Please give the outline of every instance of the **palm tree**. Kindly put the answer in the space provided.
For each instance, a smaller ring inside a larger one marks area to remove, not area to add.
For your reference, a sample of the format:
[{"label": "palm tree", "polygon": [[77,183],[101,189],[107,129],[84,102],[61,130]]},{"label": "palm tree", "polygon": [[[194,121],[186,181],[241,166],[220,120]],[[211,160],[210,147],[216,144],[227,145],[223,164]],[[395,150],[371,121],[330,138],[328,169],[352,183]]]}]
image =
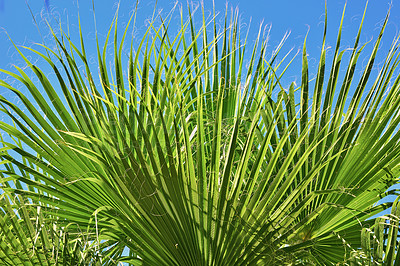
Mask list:
[{"label": "palm tree", "polygon": [[[304,41],[300,87],[293,83],[286,89],[280,84],[292,59],[278,57],[283,41],[268,59],[267,41],[261,30],[253,47],[247,46],[247,35],[242,34],[237,11],[225,16],[225,25],[219,31],[214,17],[209,21],[203,13],[201,28],[197,29],[192,13],[188,8],[189,19],[181,12],[181,30],[173,37],[168,31],[172,15],[153,20],[137,46],[131,41],[127,58],[123,57],[129,24],[118,43],[116,17],[104,45],[97,44],[99,79],[95,77],[88,60],[81,31],[79,48],[65,31],[57,36],[52,30],[57,49],[42,46],[46,51],[23,47],[44,59],[53,70],[57,80],[49,80],[41,69],[26,57],[22,48],[16,47],[29,69],[16,68],[17,73],[2,71],[30,90],[29,98],[12,83],[0,80],[0,85],[16,94],[25,110],[0,95],[1,110],[13,123],[0,122],[0,129],[7,133],[0,151],[3,169],[1,177],[0,259],[10,265],[25,263],[34,265],[49,264],[76,265],[129,263],[133,265],[257,265],[311,264],[324,265],[359,260],[361,252],[370,252],[375,248],[364,243],[373,236],[364,231],[380,219],[371,219],[393,204],[375,204],[386,195],[396,195],[397,190],[387,190],[398,181],[400,163],[400,115],[398,38],[394,41],[377,76],[373,77],[371,72],[386,23],[386,18],[360,79],[354,75],[358,60],[365,46],[359,43],[362,21],[347,65],[341,66],[344,53],[340,46],[343,17],[339,30],[331,68],[326,67],[326,18],[320,59],[315,80],[309,78],[306,45]],[[113,67],[108,67],[107,46],[114,36]],[[396,231],[389,234],[395,246],[386,252],[397,252]],[[34,84],[27,71],[31,71],[41,84]],[[251,55],[247,68],[245,61],[248,48]],[[345,77],[339,78],[339,69],[346,69]],[[126,73],[122,66],[126,60],[129,65]]]}]

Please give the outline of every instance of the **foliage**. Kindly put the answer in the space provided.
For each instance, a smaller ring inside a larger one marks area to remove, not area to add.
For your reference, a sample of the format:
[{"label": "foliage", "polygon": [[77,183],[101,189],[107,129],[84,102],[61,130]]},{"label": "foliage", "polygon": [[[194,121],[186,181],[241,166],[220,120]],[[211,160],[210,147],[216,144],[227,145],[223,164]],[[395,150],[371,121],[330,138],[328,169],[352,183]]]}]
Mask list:
[{"label": "foliage", "polygon": [[[397,38],[393,44],[377,77],[370,75],[388,18],[384,22],[359,81],[354,71],[365,45],[360,45],[361,23],[348,64],[341,66],[345,51],[340,48],[343,18],[340,25],[331,67],[326,67],[326,19],[319,64],[315,80],[310,79],[305,40],[302,58],[301,85],[285,88],[280,84],[290,63],[278,57],[283,41],[268,59],[267,39],[261,30],[253,48],[248,45],[247,36],[242,33],[237,12],[225,16],[225,25],[219,30],[215,15],[208,20],[202,11],[200,30],[189,8],[189,20],[182,11],[180,32],[172,37],[168,30],[173,16],[153,20],[136,48],[132,39],[127,59],[123,56],[129,24],[118,42],[117,17],[111,27],[104,45],[97,44],[99,83],[95,78],[85,50],[85,42],[80,31],[80,48],[73,43],[67,33],[53,34],[57,49],[43,46],[46,52],[24,47],[46,61],[57,77],[53,81],[16,46],[29,69],[16,68],[17,73],[2,71],[29,89],[29,97],[9,82],[0,81],[0,85],[14,93],[27,111],[0,95],[1,109],[14,123],[0,122],[0,128],[11,137],[2,141],[2,209],[0,258],[11,264],[24,260],[36,265],[71,259],[78,263],[116,264],[118,260],[140,265],[241,265],[326,264],[355,260],[360,248],[369,256],[371,249],[367,227],[374,221],[369,219],[392,205],[376,204],[378,200],[397,191],[388,189],[397,182],[400,167],[400,103],[398,67],[399,58]],[[109,38],[114,38],[113,66],[108,68],[107,49]],[[39,81],[40,86],[29,77],[30,70]],[[126,60],[129,65],[126,73],[122,66]],[[344,77],[339,76],[341,68],[346,70]],[[381,220],[377,219],[375,228],[379,228]],[[246,64],[248,48],[251,56]],[[394,250],[398,248],[393,236]],[[130,249],[125,257],[124,248]]]},{"label": "foliage", "polygon": [[368,227],[362,228],[362,238],[361,249],[354,252],[349,259],[350,265],[398,265],[400,261],[399,244],[398,240],[399,238],[399,223],[400,219],[399,206],[399,201],[397,198],[393,204],[391,214],[375,219],[375,223]]},{"label": "foliage", "polygon": [[[99,245],[97,242],[87,240],[93,238],[92,233],[84,232],[79,232],[79,230],[73,230],[69,232],[70,225],[60,228],[55,220],[45,216],[44,208],[37,204],[31,204],[25,200],[20,196],[15,196],[14,200],[3,197],[1,200],[1,204],[3,211],[0,221],[2,240],[1,245],[0,258],[3,265],[86,265],[99,263],[114,264],[117,260],[112,258],[119,259],[123,250],[115,250],[111,249],[106,252],[98,253],[102,246],[111,246],[116,243],[107,240]],[[18,213],[13,211],[18,210]]]}]

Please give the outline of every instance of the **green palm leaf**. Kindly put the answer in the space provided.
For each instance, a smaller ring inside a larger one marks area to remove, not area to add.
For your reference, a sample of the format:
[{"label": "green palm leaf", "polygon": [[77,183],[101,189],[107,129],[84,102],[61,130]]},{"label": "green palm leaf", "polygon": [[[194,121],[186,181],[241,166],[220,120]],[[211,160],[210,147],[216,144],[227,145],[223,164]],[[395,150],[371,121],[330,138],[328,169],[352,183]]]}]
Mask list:
[{"label": "green palm leaf", "polygon": [[[361,246],[370,253],[365,235],[360,233],[366,220],[388,208],[391,204],[374,205],[379,199],[398,191],[386,191],[398,181],[400,161],[400,117],[399,76],[395,75],[399,62],[398,43],[394,42],[378,75],[372,78],[371,72],[386,23],[386,19],[359,82],[354,74],[363,46],[359,46],[361,23],[344,79],[338,77],[344,52],[340,49],[342,18],[331,69],[326,69],[326,22],[317,76],[314,83],[309,79],[306,40],[303,46],[301,87],[282,88],[281,81],[290,62],[278,58],[281,44],[271,58],[267,58],[267,41],[260,32],[252,51],[249,66],[244,66],[247,36],[243,42],[237,11],[225,17],[225,26],[218,32],[215,16],[209,21],[203,15],[201,28],[197,31],[193,13],[188,9],[189,21],[182,20],[181,29],[176,36],[170,36],[168,30],[172,16],[151,23],[135,51],[132,43],[127,59],[122,56],[128,25],[119,44],[117,36],[117,17],[110,29],[103,47],[97,42],[98,65],[100,73],[98,83],[90,69],[81,32],[81,48],[76,47],[66,33],[53,34],[58,51],[43,46],[47,54],[27,48],[45,60],[54,71],[57,80],[51,80],[16,47],[40,83],[35,84],[24,69],[17,68],[18,74],[2,71],[24,85],[33,97],[33,102],[7,81],[0,81],[0,85],[14,92],[29,112],[25,114],[19,107],[0,95],[2,111],[12,119],[13,125],[0,121],[0,126],[16,143],[4,140],[1,155],[5,169],[1,173],[3,213],[1,239],[9,239],[9,245],[2,244],[2,257],[10,263],[18,263],[23,259],[33,264],[55,255],[47,250],[62,250],[60,258],[73,258],[82,263],[93,262],[99,255],[103,264],[112,264],[118,261],[146,265],[272,265],[313,263],[324,265],[351,259]],[[32,219],[43,220],[42,241],[39,246],[32,244],[35,230]],[[114,68],[108,68],[106,46],[114,33]],[[21,208],[40,208],[41,212],[32,216],[12,213]],[[68,238],[55,237],[55,242],[45,242],[52,230],[69,233]],[[81,245],[77,254],[72,246],[78,240]],[[122,64],[128,61],[128,73],[124,74]],[[129,248],[130,256],[123,258],[124,247]],[[19,255],[20,246],[32,250]],[[396,250],[388,249],[385,254],[395,254]],[[4,225],[10,222],[16,224],[11,228]]]}]

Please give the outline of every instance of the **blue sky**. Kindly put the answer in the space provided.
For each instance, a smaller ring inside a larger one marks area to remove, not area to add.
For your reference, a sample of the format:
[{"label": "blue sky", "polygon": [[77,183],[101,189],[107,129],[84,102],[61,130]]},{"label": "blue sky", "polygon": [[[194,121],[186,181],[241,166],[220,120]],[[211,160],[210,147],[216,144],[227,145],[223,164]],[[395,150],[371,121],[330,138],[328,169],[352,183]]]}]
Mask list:
[{"label": "blue sky", "polygon": [[[45,19],[54,21],[61,20],[64,27],[68,24],[73,39],[77,40],[78,22],[78,9],[80,15],[85,40],[93,58],[96,58],[95,53],[94,39],[95,35],[92,2],[91,0],[0,0],[0,69],[12,70],[13,63],[20,66],[24,64],[6,35],[6,31],[17,45],[33,46],[37,43],[47,42],[50,38]],[[241,15],[243,25],[251,25],[249,38],[250,44],[256,37],[260,23],[272,25],[269,44],[271,52],[279,43],[287,31],[291,33],[284,47],[283,52],[288,51],[293,48],[293,55],[302,45],[304,38],[308,31],[307,50],[309,55],[310,77],[316,72],[322,39],[325,1],[321,0],[306,0],[302,1],[286,0],[277,1],[259,0],[235,0],[223,1],[215,0],[216,11],[220,13],[218,17],[222,23],[225,7],[232,8],[238,8]],[[370,0],[368,6],[367,12],[361,39],[362,43],[370,41],[377,37],[381,25],[390,5],[392,5],[390,20],[386,31],[381,49],[387,51],[400,26],[400,0]],[[95,0],[96,23],[100,39],[106,34],[119,5],[119,23],[123,26],[128,20],[132,12],[135,1],[131,0]],[[344,21],[342,48],[348,48],[352,47],[365,6],[366,0],[352,0],[347,2],[346,13]],[[327,0],[328,14],[328,29],[327,44],[331,46],[335,45],[337,30],[346,0]],[[140,1],[136,27],[138,36],[142,33],[147,19],[151,18],[156,1]],[[301,56],[297,56],[297,66],[286,77],[285,83],[289,85],[293,80],[300,84],[300,64]],[[175,1],[165,0],[158,0],[156,10],[166,15],[174,5]],[[205,11],[212,11],[212,0],[204,0]],[[176,26],[179,27],[179,15],[176,11]],[[179,4],[186,8],[186,1],[180,1]],[[190,1],[194,5],[198,5],[200,1]],[[328,52],[328,56],[334,52],[331,48]],[[0,78],[5,76],[0,73]],[[378,54],[378,64],[380,58]]]},{"label": "blue sky", "polygon": [[[37,43],[44,43],[51,46],[51,36],[46,24],[47,19],[57,30],[57,22],[60,20],[65,31],[69,27],[70,34],[74,42],[79,45],[78,12],[80,17],[88,57],[93,66],[92,71],[96,71],[96,65],[97,57],[96,52],[93,7],[92,0],[0,0],[0,69],[15,71],[13,65],[24,67],[25,63],[16,51],[8,37],[7,33],[15,44],[38,48]],[[238,8],[241,15],[241,21],[244,31],[250,25],[248,44],[250,48],[246,51],[251,52],[251,48],[257,35],[260,23],[271,26],[269,45],[270,55],[285,34],[290,31],[290,35],[285,44],[280,56],[293,49],[292,56],[301,49],[307,32],[307,48],[309,64],[309,75],[312,79],[317,71],[324,26],[325,0],[306,0],[302,1],[286,0],[275,1],[269,0],[233,0],[225,1],[215,0],[215,9],[217,13],[217,22],[223,24],[225,8],[232,9]],[[380,64],[384,60],[384,56],[399,31],[400,23],[400,0],[369,0],[360,43],[371,41],[360,58],[356,78],[361,75],[362,67],[366,65],[369,54],[378,35],[383,21],[391,5],[391,12],[390,18],[375,65],[375,74],[379,69]],[[119,24],[121,28],[125,26],[134,9],[136,0],[94,0],[96,23],[98,35],[101,43],[104,39],[119,6]],[[145,1],[141,0],[139,4],[136,25],[134,33],[134,44],[138,44],[141,34],[145,33],[146,25],[155,10],[165,16],[169,13],[176,3],[186,11],[187,2],[182,0],[177,2],[169,0],[158,0],[155,8],[156,0]],[[346,6],[341,45],[343,49],[353,47],[354,40],[365,8],[366,0],[348,0]],[[327,0],[328,18],[328,25],[327,46],[331,46],[327,53],[327,67],[330,67],[331,57],[334,51],[339,24],[346,1],[342,0]],[[281,82],[286,89],[293,81],[299,85],[301,81],[301,55],[299,54]],[[50,79],[55,76],[45,62],[41,61],[34,55],[28,53],[31,59],[48,74]],[[171,35],[178,30],[180,23],[179,11],[177,9],[173,16]],[[204,0],[206,15],[211,13],[213,6],[213,0]],[[340,74],[344,75],[347,63],[345,54]],[[4,88],[0,88],[0,95],[11,96]],[[202,2],[189,0],[192,6],[197,6]],[[111,53],[108,58],[111,65],[113,60]],[[0,73],[0,79],[7,78],[5,74]],[[4,115],[0,115],[0,119],[5,119]],[[128,53],[129,44],[126,49]],[[19,88],[24,91],[24,87]]]},{"label": "blue sky", "polygon": [[[0,68],[13,71],[13,64],[23,68],[25,64],[18,54],[7,36],[7,32],[15,44],[36,48],[35,43],[44,43],[51,46],[51,36],[46,25],[46,19],[57,29],[57,22],[60,20],[65,31],[68,27],[73,41],[79,44],[78,12],[81,21],[86,48],[90,62],[95,66],[97,59],[95,41],[95,30],[92,0],[0,0]],[[270,54],[279,43],[286,32],[290,32],[290,36],[285,43],[281,56],[293,48],[292,56],[302,47],[303,41],[308,32],[307,47],[310,77],[316,76],[324,26],[325,0],[306,0],[302,1],[286,0],[275,1],[269,0],[235,0],[223,1],[215,0],[215,9],[217,13],[217,22],[223,24],[225,8],[238,8],[244,30],[250,25],[248,45],[252,45],[257,35],[260,23],[271,26],[269,45]],[[368,56],[379,33],[380,27],[391,5],[391,13],[388,25],[376,61],[375,72],[377,72],[393,40],[399,32],[400,22],[400,0],[369,0],[360,43],[370,42],[359,59],[359,69],[355,72],[360,76],[362,68],[367,62]],[[104,40],[119,5],[119,26],[124,27],[133,12],[136,0],[94,0],[96,24],[100,42]],[[346,8],[341,44],[343,49],[352,47],[365,8],[366,0],[348,0]],[[136,45],[146,28],[146,24],[151,17],[154,11],[159,12],[164,16],[168,14],[177,2],[168,0],[158,0],[155,8],[156,1],[139,1],[134,38]],[[327,68],[331,61],[339,24],[346,1],[342,0],[327,0],[328,18],[328,25],[327,46],[332,46],[327,53]],[[298,55],[294,63],[281,82],[287,88],[293,80],[300,85],[301,65],[301,55]],[[180,23],[180,17],[177,9],[173,16],[171,35],[178,30]],[[31,59],[39,65],[51,77],[50,69],[46,71],[47,64],[39,60],[31,54]],[[204,0],[206,15],[211,13],[213,6],[213,0]],[[341,74],[345,73],[346,55],[343,61]],[[187,7],[186,1],[179,0],[178,6]],[[190,1],[193,8],[202,2],[196,1]],[[0,94],[8,95],[4,88],[0,88]],[[7,78],[4,74],[0,73],[0,78]],[[108,60],[112,62],[112,55]]]}]

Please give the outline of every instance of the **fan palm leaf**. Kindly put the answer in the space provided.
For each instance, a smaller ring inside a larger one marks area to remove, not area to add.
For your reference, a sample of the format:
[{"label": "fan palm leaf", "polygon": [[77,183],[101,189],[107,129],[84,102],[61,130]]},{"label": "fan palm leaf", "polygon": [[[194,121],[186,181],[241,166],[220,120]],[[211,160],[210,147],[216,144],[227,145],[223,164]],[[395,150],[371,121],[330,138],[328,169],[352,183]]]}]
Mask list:
[{"label": "fan palm leaf", "polygon": [[[390,207],[391,203],[375,205],[378,200],[397,191],[388,191],[399,175],[400,149],[399,134],[400,108],[398,65],[399,59],[397,38],[393,43],[380,72],[373,78],[372,69],[387,22],[386,18],[360,79],[355,78],[355,69],[365,46],[359,44],[361,25],[343,79],[338,78],[344,53],[340,46],[343,18],[340,26],[331,68],[326,68],[326,18],[320,59],[315,82],[309,76],[306,40],[303,45],[301,84],[299,88],[293,82],[287,89],[281,85],[292,59],[278,57],[283,43],[267,58],[267,40],[261,29],[253,48],[246,45],[247,37],[241,31],[238,13],[226,14],[224,26],[219,30],[214,15],[209,22],[203,13],[200,29],[196,30],[195,15],[188,9],[189,19],[181,12],[182,21],[179,33],[172,37],[168,31],[172,16],[151,22],[136,48],[131,40],[128,58],[122,57],[129,24],[118,42],[117,17],[111,26],[104,45],[97,44],[99,79],[95,78],[85,50],[85,42],[80,32],[81,47],[76,46],[64,31],[60,37],[53,33],[57,50],[42,46],[45,50],[25,48],[45,60],[54,72],[56,79],[51,81],[25,54],[22,48],[16,48],[40,84],[35,84],[26,70],[16,67],[17,73],[2,71],[27,87],[33,100],[4,80],[0,84],[15,94],[28,112],[0,95],[2,110],[14,123],[0,122],[0,128],[10,136],[10,141],[4,140],[1,155],[5,169],[1,172],[3,196],[2,209],[8,219],[17,220],[27,228],[31,228],[28,216],[12,213],[12,208],[40,208],[41,212],[34,217],[42,217],[50,231],[55,220],[57,230],[81,233],[61,245],[68,247],[79,238],[84,239],[87,248],[91,242],[96,254],[104,252],[111,260],[102,262],[108,264],[118,260],[147,265],[281,265],[287,263],[327,265],[351,258],[356,250],[362,246],[361,229],[366,220]],[[32,250],[32,233],[14,237],[10,245],[18,241]],[[107,51],[108,41],[114,36],[113,67],[108,67]],[[17,227],[3,230],[0,236],[5,240]],[[128,247],[130,256],[122,258],[123,247]],[[245,65],[247,49],[251,50],[250,62]],[[28,205],[16,202],[18,198],[31,201]],[[125,61],[129,64],[126,74],[122,67]],[[8,257],[17,262],[20,257]],[[108,256],[110,248],[116,251]]]}]

